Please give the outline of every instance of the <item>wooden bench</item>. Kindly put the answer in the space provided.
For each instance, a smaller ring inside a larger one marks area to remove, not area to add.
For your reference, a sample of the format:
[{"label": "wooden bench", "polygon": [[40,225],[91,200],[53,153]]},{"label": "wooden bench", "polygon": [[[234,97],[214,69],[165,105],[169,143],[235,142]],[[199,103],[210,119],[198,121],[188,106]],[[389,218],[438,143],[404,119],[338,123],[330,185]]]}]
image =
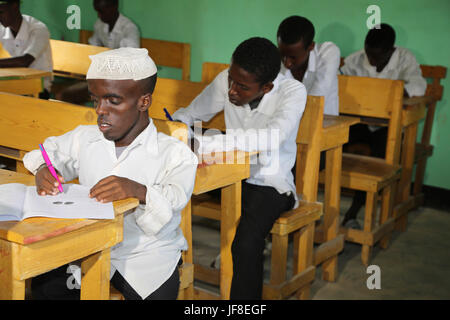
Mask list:
[{"label": "wooden bench", "polygon": [[[97,125],[97,116],[94,109],[57,101],[50,101],[4,93],[0,93],[0,156],[11,158],[17,161],[17,172],[29,173],[23,166],[22,159],[25,153],[38,148],[38,144],[43,142],[47,137],[60,135],[75,128],[79,125]],[[182,212],[181,228],[188,243],[188,250],[181,254],[184,262],[180,269],[180,289],[179,298],[193,299],[193,271],[192,254],[191,207],[189,203]],[[171,135],[187,143],[187,127],[183,123],[160,120],[153,120],[158,131]]]},{"label": "wooden bench", "polygon": [[[345,153],[343,154],[341,183],[342,187],[366,192],[366,199],[364,223],[364,230],[349,229],[341,228],[345,234],[346,240],[362,244],[362,251],[361,258],[364,265],[368,265],[372,246],[379,241],[382,248],[386,248],[395,222],[392,214],[395,192],[395,187],[401,175],[400,160],[400,154],[402,123],[403,82],[399,80],[392,80],[350,76],[338,76],[339,85],[340,113],[353,116],[383,119],[388,120],[388,133],[385,159],[377,158]],[[376,222],[378,192],[381,192],[382,202],[378,225]]]},{"label": "wooden bench", "polygon": [[54,75],[64,77],[84,80],[87,72],[91,63],[89,56],[94,55],[111,49],[108,48],[100,47],[72,42],[59,40],[50,39],[53,62],[53,71]]},{"label": "wooden bench", "polygon": [[[149,52],[149,54],[155,62],[158,65],[181,69],[182,71],[182,80],[190,80],[190,53],[191,47],[189,43],[185,43],[170,41],[160,40],[145,38],[141,38],[141,48],[146,48]],[[88,44],[88,40],[94,32],[89,30],[80,30],[80,37],[79,42],[81,43]]]}]

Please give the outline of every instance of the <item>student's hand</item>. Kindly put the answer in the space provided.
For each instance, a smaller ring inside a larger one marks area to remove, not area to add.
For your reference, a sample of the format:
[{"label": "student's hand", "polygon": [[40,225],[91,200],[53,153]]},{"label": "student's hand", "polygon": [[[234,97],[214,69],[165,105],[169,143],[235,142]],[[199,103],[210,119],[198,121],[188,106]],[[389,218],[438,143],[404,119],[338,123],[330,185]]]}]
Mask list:
[{"label": "student's hand", "polygon": [[[58,182],[53,176],[50,172],[47,166],[41,166],[36,173],[35,177],[35,181],[38,194],[42,196],[49,195],[55,195],[59,193],[58,186]],[[65,183],[63,177],[57,172],[58,177],[61,183]]]},{"label": "student's hand", "polygon": [[138,183],[132,180],[126,178],[114,176],[109,176],[99,181],[96,185],[91,188],[89,197],[97,199],[96,200],[100,202],[106,203],[118,200],[126,199],[131,197],[139,199],[140,203],[145,203],[147,190],[146,186]]}]

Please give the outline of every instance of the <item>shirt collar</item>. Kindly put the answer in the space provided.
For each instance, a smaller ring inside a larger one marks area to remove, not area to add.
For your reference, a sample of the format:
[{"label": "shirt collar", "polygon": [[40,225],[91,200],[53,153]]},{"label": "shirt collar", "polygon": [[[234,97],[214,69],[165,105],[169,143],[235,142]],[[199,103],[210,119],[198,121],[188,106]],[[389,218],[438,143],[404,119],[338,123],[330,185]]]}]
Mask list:
[{"label": "shirt collar", "polygon": [[120,12],[119,15],[119,16],[114,26],[110,33],[109,30],[109,25],[100,20],[103,24],[103,28],[105,33],[108,34],[116,32],[117,30],[121,30],[122,28],[124,17]]},{"label": "shirt collar", "polygon": [[22,14],[22,21],[18,32],[15,38],[10,27],[7,27],[5,30],[3,37],[3,39],[25,39],[29,34],[29,25],[24,16]]},{"label": "shirt collar", "polygon": [[363,65],[365,69],[371,70],[375,73],[382,73],[387,71],[396,69],[398,67],[399,59],[399,51],[397,47],[395,47],[395,50],[391,56],[387,65],[385,66],[381,72],[376,72],[376,67],[372,66],[369,61],[367,55],[363,49],[364,54]]},{"label": "shirt collar", "polygon": [[277,76],[275,80],[273,82],[273,86],[272,90],[264,95],[257,108],[252,111],[255,111],[269,116],[273,114],[272,106],[271,103],[267,103],[271,96],[275,94],[278,90],[280,83],[285,77],[280,71]]},{"label": "shirt collar", "polygon": [[316,70],[317,54],[316,52],[317,48],[317,44],[315,44],[313,50],[311,50],[309,55],[307,71],[310,72],[315,72]]},{"label": "shirt collar", "polygon": [[[150,117],[150,122],[148,126],[141,132],[127,148],[127,149],[132,148],[139,145],[144,145],[149,153],[152,155],[157,155],[159,151],[158,144],[157,134],[158,134],[155,126],[152,119]],[[95,132],[89,140],[90,143],[95,143],[93,142],[101,141],[110,145],[114,146],[114,142],[105,139],[103,135],[100,130],[96,130]]]}]

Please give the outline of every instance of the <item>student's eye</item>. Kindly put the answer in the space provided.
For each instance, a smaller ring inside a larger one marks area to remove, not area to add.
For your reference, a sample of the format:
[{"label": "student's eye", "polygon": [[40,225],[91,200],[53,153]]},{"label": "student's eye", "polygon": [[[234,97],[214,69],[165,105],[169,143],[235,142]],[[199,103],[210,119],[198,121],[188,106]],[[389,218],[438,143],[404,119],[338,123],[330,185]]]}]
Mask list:
[{"label": "student's eye", "polygon": [[120,99],[113,98],[111,98],[107,100],[109,101],[109,102],[114,105],[119,105],[121,103]]}]

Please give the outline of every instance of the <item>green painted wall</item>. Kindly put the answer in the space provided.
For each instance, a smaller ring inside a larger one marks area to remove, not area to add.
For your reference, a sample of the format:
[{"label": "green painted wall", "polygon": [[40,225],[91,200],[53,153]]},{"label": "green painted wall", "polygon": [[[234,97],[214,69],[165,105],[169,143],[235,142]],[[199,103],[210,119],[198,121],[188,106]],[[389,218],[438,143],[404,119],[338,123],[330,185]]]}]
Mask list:
[{"label": "green painted wall", "polygon": [[[204,61],[228,62],[235,47],[242,41],[252,36],[264,36],[275,42],[275,34],[279,23],[287,16],[295,14],[307,16],[316,27],[316,42],[333,41],[341,48],[341,55],[345,56],[361,48],[367,31],[366,22],[369,16],[365,11],[370,4],[377,4],[381,9],[381,21],[390,23],[397,32],[397,45],[407,47],[414,53],[421,64],[442,65],[450,68],[450,45],[448,34],[450,27],[450,0],[444,0],[260,0],[138,0],[126,1],[122,0],[120,6],[122,12],[138,24],[144,37],[191,43],[191,79],[199,82],[201,75],[201,66]],[[67,30],[66,21],[69,15],[65,11],[70,4],[78,4],[81,9],[81,28],[91,29],[96,17],[91,0],[44,0],[38,1],[22,0],[22,12],[32,15],[46,23],[50,30],[52,38],[78,41],[78,30]],[[450,189],[450,149],[449,145],[450,131],[450,74],[443,83],[445,89],[443,100],[438,104],[432,138],[435,149],[433,157],[429,160],[426,175],[425,184]],[[180,77],[181,73],[163,68],[158,75],[165,77]]]}]

